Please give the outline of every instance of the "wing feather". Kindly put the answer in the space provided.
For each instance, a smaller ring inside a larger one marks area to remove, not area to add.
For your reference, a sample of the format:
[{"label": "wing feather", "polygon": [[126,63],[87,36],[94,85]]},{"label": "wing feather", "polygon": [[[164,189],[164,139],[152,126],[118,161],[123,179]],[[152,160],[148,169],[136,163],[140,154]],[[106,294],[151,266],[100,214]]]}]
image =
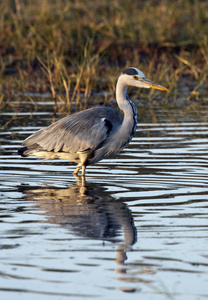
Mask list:
[{"label": "wing feather", "polygon": [[33,146],[36,144],[44,150],[49,151],[60,152],[60,151],[73,153],[78,152],[82,152],[95,149],[106,140],[108,135],[117,129],[122,123],[123,119],[120,113],[112,108],[102,107],[98,107],[79,112],[66,117],[54,123],[47,128],[43,128],[36,132],[32,135],[27,138],[23,143],[24,146],[29,147]]}]

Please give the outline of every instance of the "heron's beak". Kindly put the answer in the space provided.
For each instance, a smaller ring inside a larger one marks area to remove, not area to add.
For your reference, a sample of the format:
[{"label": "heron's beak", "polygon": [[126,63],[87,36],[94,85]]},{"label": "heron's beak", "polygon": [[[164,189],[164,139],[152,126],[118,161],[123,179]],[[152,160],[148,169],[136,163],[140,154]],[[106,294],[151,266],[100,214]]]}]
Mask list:
[{"label": "heron's beak", "polygon": [[169,91],[170,90],[166,88],[146,78],[143,78],[142,83],[144,84],[144,88],[146,86],[148,88],[152,88],[165,91]]}]

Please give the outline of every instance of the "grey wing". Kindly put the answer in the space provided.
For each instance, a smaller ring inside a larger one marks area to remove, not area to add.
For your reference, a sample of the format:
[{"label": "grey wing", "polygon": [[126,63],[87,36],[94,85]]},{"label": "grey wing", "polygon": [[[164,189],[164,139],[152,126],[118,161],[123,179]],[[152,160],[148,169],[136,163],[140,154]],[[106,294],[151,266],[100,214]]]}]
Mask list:
[{"label": "grey wing", "polygon": [[66,117],[54,123],[48,127],[41,129],[32,135],[27,138],[23,143],[24,146],[29,147],[38,147],[42,150],[58,152],[60,151],[73,153],[77,152],[81,152],[93,150],[97,148],[107,139],[108,135],[115,131],[119,128],[122,123],[123,119],[119,112],[111,108],[102,107],[98,107],[76,113]]}]

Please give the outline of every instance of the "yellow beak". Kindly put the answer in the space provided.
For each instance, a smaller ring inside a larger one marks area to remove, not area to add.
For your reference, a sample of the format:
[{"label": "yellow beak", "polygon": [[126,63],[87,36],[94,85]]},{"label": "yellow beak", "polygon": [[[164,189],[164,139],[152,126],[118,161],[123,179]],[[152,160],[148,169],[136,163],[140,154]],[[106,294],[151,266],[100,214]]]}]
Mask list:
[{"label": "yellow beak", "polygon": [[146,78],[143,78],[142,83],[148,87],[156,89],[165,91],[169,91],[170,90],[166,88]]}]

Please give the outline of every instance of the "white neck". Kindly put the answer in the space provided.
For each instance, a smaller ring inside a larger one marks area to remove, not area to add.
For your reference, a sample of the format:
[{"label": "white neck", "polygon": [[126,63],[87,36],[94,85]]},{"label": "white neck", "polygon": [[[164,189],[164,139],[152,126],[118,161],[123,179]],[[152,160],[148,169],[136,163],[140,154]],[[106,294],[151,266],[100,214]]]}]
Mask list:
[{"label": "white neck", "polygon": [[118,79],[116,87],[116,99],[119,107],[125,114],[126,106],[128,104],[127,97],[127,93],[128,87],[124,81],[123,80],[121,75]]},{"label": "white neck", "polygon": [[127,145],[129,143],[135,130],[136,126],[135,121],[136,123],[137,116],[135,116],[136,114],[136,107],[132,101],[128,99],[127,92],[128,86],[124,81],[123,77],[121,76],[120,76],[117,83],[116,88],[116,99],[119,107],[124,113],[124,119],[122,124],[118,132],[119,137],[120,141],[126,141]]}]

